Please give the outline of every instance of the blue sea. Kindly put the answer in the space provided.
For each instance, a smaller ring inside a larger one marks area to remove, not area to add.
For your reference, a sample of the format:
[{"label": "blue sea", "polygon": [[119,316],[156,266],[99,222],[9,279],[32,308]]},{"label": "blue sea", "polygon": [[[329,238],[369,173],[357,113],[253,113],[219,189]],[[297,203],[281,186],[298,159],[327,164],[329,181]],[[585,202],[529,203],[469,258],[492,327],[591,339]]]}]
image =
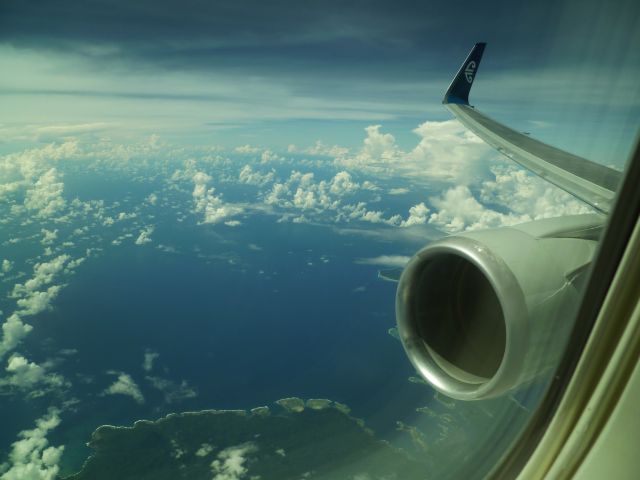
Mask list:
[{"label": "blue sea", "polygon": [[[39,315],[23,349],[37,363],[57,358],[57,371],[73,383],[72,399],[60,426],[50,436],[51,443],[67,445],[62,467],[66,474],[78,469],[90,451],[84,445],[93,429],[103,424],[128,425],[140,418],[154,419],[173,411],[212,409],[246,409],[269,404],[283,397],[326,398],[349,405],[353,416],[363,419],[382,439],[396,437],[396,421],[410,421],[433,392],[428,387],[406,381],[414,373],[399,342],[387,332],[394,324],[395,284],[377,279],[377,266],[355,263],[358,259],[388,254],[411,255],[417,247],[414,241],[399,245],[327,226],[276,221],[276,216],[256,215],[236,228],[219,225],[199,225],[194,218],[176,223],[173,211],[159,204],[151,215],[156,225],[152,244],[136,246],[130,237],[119,246],[101,243],[102,252],[87,259],[64,286],[52,310]],[[3,431],[12,433],[2,442],[11,443],[14,432],[31,427],[35,408],[43,408],[50,399],[35,400],[25,403],[10,401],[2,416]],[[125,372],[139,385],[145,400],[141,405],[124,395],[102,395],[115,378],[116,372]],[[151,385],[149,375],[172,382],[172,389],[184,384],[198,395],[167,402],[164,393]],[[133,194],[120,182],[121,193],[96,178],[94,184],[75,177],[88,195],[105,186],[113,199]],[[145,352],[157,354],[151,372],[142,369]],[[105,228],[96,238],[114,236]],[[145,188],[133,196],[142,198],[147,192]],[[68,182],[73,189],[73,175]]]}]

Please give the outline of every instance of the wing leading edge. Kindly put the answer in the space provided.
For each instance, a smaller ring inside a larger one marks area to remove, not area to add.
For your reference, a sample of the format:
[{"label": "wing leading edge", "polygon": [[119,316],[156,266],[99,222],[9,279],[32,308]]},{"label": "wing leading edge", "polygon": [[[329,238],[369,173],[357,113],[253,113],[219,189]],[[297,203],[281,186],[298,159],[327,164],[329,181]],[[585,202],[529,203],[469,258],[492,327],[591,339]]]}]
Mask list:
[{"label": "wing leading edge", "polygon": [[443,103],[461,123],[498,151],[529,170],[588,204],[600,212],[606,213],[610,211],[615,193],[622,177],[621,172],[604,166],[553,147],[514,130],[488,117],[469,105],[468,98],[486,43],[476,43],[454,78],[443,99]]}]

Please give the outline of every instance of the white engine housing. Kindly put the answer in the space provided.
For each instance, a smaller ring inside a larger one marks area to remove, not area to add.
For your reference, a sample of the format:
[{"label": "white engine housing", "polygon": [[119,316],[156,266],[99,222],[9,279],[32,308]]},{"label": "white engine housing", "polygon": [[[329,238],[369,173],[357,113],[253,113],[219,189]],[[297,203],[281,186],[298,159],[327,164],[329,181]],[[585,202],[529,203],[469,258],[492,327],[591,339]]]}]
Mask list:
[{"label": "white engine housing", "polygon": [[399,334],[409,358],[419,373],[437,390],[455,399],[472,400],[496,397],[546,372],[555,365],[566,343],[581,292],[578,285],[585,276],[597,245],[597,238],[602,226],[602,217],[597,215],[580,215],[531,222],[512,227],[466,233],[447,237],[429,244],[414,256],[403,271],[397,290],[396,312]]}]

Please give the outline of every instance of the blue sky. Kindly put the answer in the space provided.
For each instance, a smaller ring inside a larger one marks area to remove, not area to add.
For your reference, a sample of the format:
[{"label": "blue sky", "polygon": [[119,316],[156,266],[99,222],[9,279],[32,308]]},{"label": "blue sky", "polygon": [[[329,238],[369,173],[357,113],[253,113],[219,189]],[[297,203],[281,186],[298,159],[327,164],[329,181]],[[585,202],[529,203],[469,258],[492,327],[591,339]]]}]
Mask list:
[{"label": "blue sky", "polygon": [[[352,147],[362,142],[364,127],[379,123],[407,148],[417,140],[411,130],[424,121],[450,118],[440,104],[444,88],[473,43],[486,40],[489,46],[472,96],[487,113],[556,145],[607,163],[616,163],[633,139],[638,111],[637,77],[638,71],[638,8],[629,0],[605,4],[596,1],[542,2],[389,2],[379,1],[343,2],[204,2],[200,1],[128,2],[112,0],[81,2],[67,0],[59,2],[9,1],[0,5],[0,93],[4,107],[0,113],[0,141],[6,143],[46,126],[36,137],[46,142],[64,135],[115,135],[127,138],[155,133],[182,143],[205,143],[234,146],[250,143],[284,150],[289,144],[308,146],[318,140]],[[607,128],[595,128],[593,122],[604,122]]]}]

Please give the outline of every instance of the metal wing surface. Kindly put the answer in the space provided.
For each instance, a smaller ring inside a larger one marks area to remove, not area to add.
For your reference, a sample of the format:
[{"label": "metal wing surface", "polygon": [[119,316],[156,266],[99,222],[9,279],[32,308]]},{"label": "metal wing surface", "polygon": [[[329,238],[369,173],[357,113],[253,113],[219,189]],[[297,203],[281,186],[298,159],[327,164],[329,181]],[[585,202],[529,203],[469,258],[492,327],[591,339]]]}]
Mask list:
[{"label": "metal wing surface", "polygon": [[622,179],[622,173],[613,169],[569,153],[532,138],[490,118],[469,104],[468,96],[479,66],[486,43],[477,43],[473,48],[452,82],[443,99],[443,103],[461,123],[498,151],[542,178],[590,205],[598,211],[605,214],[610,211],[616,190]]}]

